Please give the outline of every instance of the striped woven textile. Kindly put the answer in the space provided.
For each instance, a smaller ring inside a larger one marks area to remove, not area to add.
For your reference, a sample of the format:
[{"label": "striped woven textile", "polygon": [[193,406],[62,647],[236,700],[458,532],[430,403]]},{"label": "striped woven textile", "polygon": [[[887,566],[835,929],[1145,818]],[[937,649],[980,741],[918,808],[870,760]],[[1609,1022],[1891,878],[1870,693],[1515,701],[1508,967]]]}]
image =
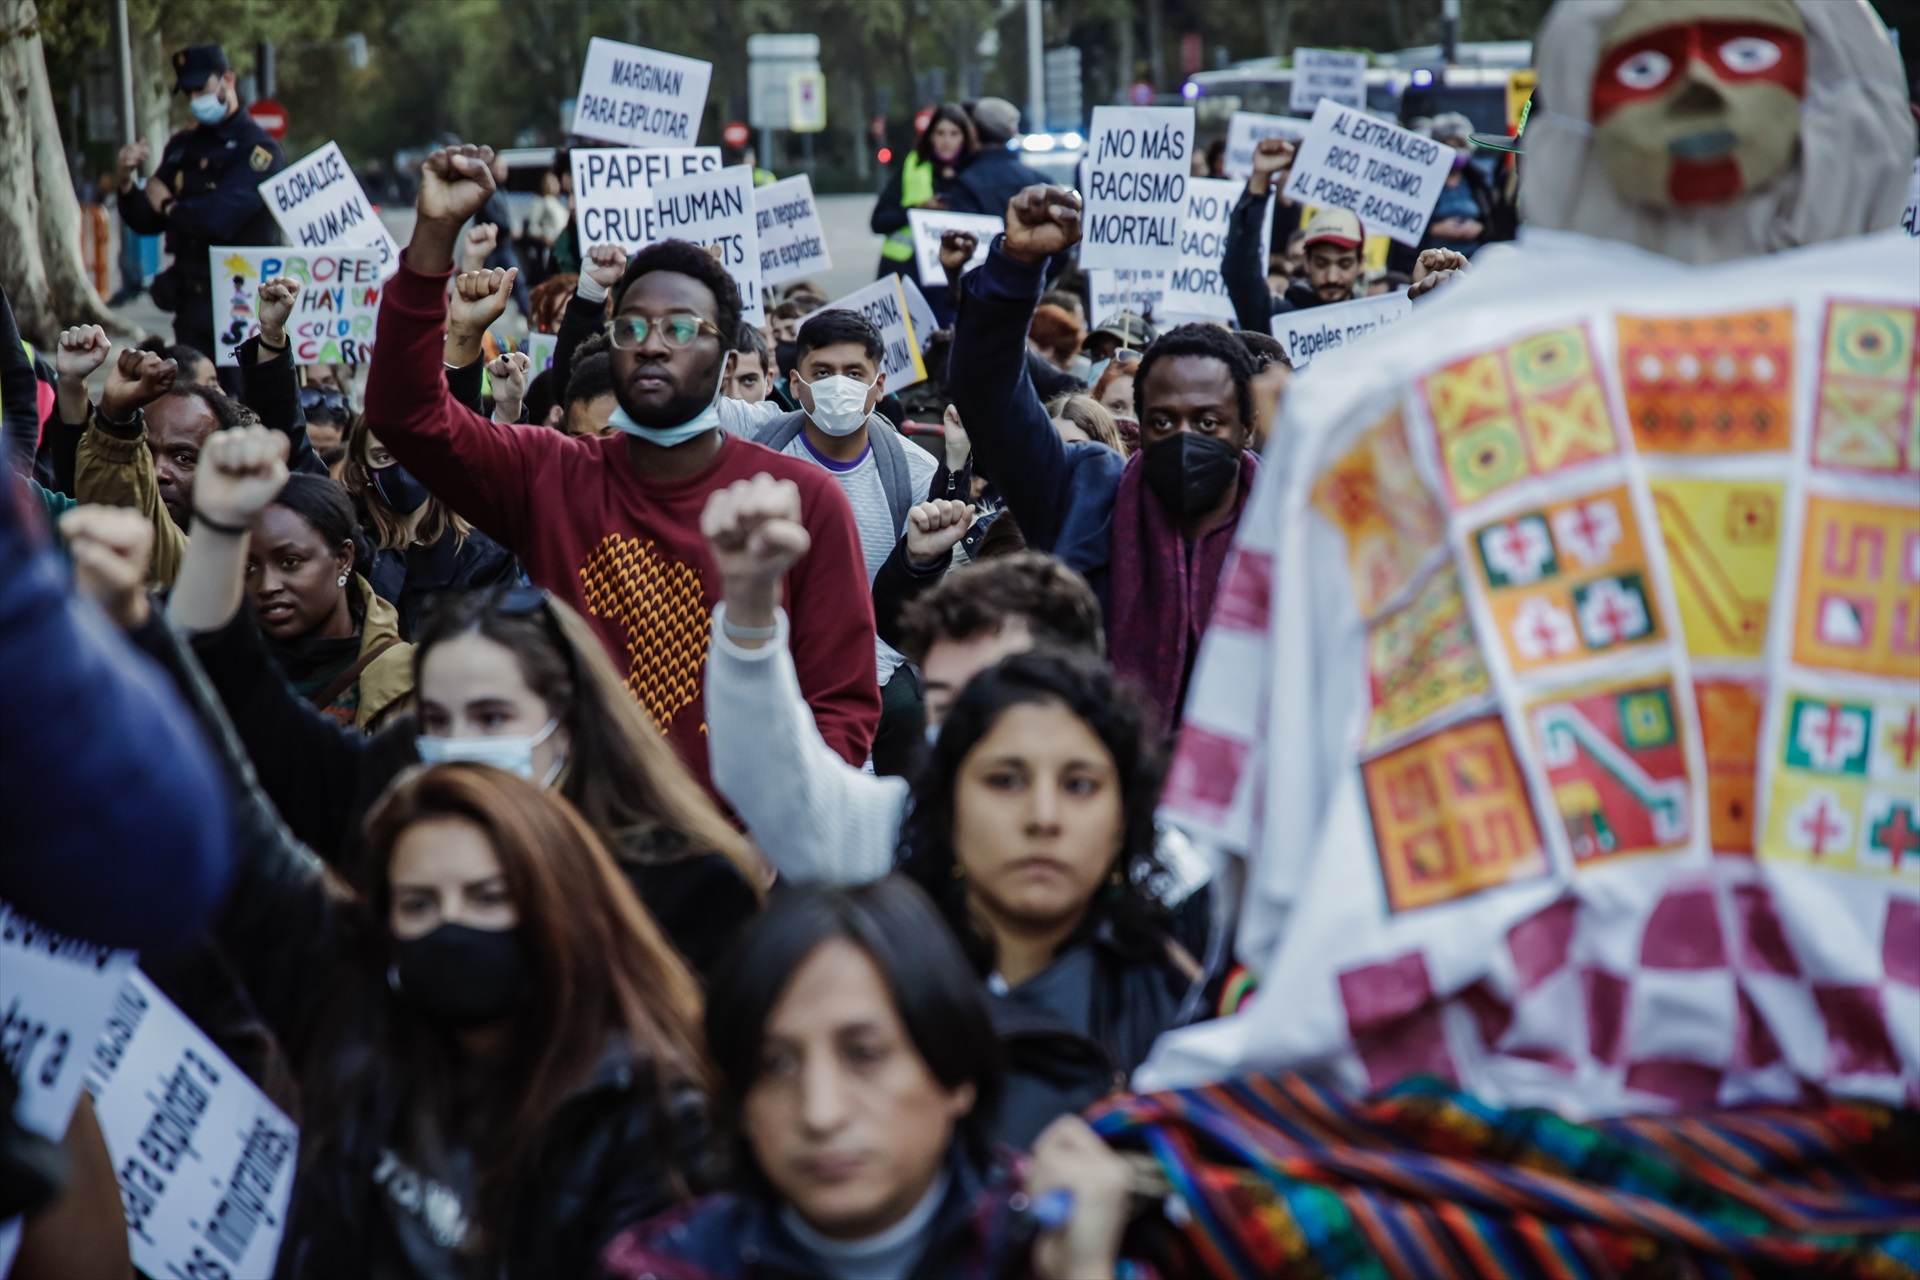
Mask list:
[{"label": "striped woven textile", "polygon": [[1180,1200],[1161,1230],[1147,1229],[1147,1254],[1167,1277],[1661,1277],[1920,1277],[1920,1114],[1863,1103],[1832,1103],[1574,1123],[1543,1111],[1500,1110],[1430,1080],[1409,1081],[1366,1102],[1353,1101],[1295,1075],[1249,1077],[1204,1088],[1114,1097],[1088,1112],[1089,1121],[1115,1148],[1150,1152]]}]

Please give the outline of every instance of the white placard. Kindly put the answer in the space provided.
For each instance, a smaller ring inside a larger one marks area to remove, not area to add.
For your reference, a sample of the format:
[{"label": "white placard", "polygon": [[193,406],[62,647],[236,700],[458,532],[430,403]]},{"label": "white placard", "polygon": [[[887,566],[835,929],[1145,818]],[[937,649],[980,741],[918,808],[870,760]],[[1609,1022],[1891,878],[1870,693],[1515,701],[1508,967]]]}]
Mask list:
[{"label": "white placard", "polygon": [[1229,120],[1224,166],[1226,177],[1243,181],[1251,177],[1253,170],[1253,153],[1256,142],[1269,137],[1281,137],[1297,143],[1306,137],[1308,122],[1300,118],[1236,111]]},{"label": "white placard", "polygon": [[380,250],[373,246],[312,251],[250,247],[211,247],[209,261],[213,290],[212,303],[218,366],[237,367],[237,347],[258,333],[258,291],[263,281],[282,275],[300,281],[301,287],[286,327],[294,364],[367,364],[372,354],[383,279]]},{"label": "white placard", "polygon": [[1289,361],[1295,370],[1302,368],[1319,354],[1346,347],[1408,317],[1412,312],[1411,300],[1403,289],[1389,294],[1314,307],[1274,315],[1271,320],[1271,333],[1286,349]]},{"label": "white placard", "polygon": [[551,369],[557,344],[557,334],[529,333],[524,349],[529,356],[531,363],[530,379],[537,376],[542,372]]},{"label": "white placard", "polygon": [[571,132],[579,136],[618,143],[628,146],[675,147],[693,146],[698,136],[712,70],[710,63],[594,36],[590,42],[577,94]]},{"label": "white placard", "polygon": [[398,271],[400,248],[382,222],[337,145],[333,141],[259,184],[258,194],[294,248],[305,250],[338,247],[377,246],[381,251],[381,281]]},{"label": "white placard", "polygon": [[887,376],[887,391],[897,392],[924,379],[926,374],[918,340],[899,276],[890,274],[869,285],[830,304],[822,310],[845,309],[861,312],[879,330],[883,344],[882,367]]},{"label": "white placard", "polygon": [[941,327],[933,309],[916,283],[910,276],[900,275],[898,279],[905,302],[917,349],[924,352],[932,334]]},{"label": "white placard", "polygon": [[631,252],[664,238],[658,231],[652,187],[659,182],[704,172],[717,172],[721,167],[721,153],[717,146],[673,148],[579,148],[570,152],[577,230],[581,255],[601,244],[617,244]]},{"label": "white placard", "polygon": [[[1244,191],[1244,182],[1196,177],[1189,180],[1187,206],[1179,230],[1181,254],[1178,264],[1169,274],[1163,305],[1167,317],[1196,320],[1221,320],[1237,324],[1237,315],[1223,280],[1222,265],[1231,213]],[[1260,271],[1264,282],[1272,220],[1270,195],[1261,215]]]},{"label": "white placard", "polygon": [[1366,86],[1367,56],[1364,52],[1346,52],[1296,47],[1293,58],[1289,110],[1297,112],[1314,111],[1323,99],[1354,108],[1363,108],[1366,104]]},{"label": "white placard", "polygon": [[1301,144],[1284,191],[1286,198],[1318,207],[1337,206],[1355,212],[1367,234],[1385,234],[1402,244],[1417,245],[1452,166],[1453,148],[1364,113],[1323,100],[1313,116],[1306,140]]},{"label": "white placard", "polygon": [[1905,207],[1902,215],[1901,226],[1909,236],[1920,237],[1920,159],[1916,159],[1910,180]]},{"label": "white placard", "polygon": [[[720,247],[719,260],[733,277],[739,289],[744,322],[758,326],[764,319],[761,272],[751,167],[738,165],[711,172],[696,173],[653,185],[660,237],[683,239],[705,248]],[[730,346],[734,335],[726,335],[726,344]]]},{"label": "white placard", "polygon": [[1096,269],[1088,272],[1091,307],[1089,319],[1095,327],[1118,312],[1131,311],[1150,321],[1157,321],[1162,312],[1171,272],[1166,270],[1138,271]]},{"label": "white placard", "polygon": [[1005,229],[1004,217],[914,208],[906,211],[914,242],[920,279],[932,285],[944,285],[946,277],[939,259],[940,240],[944,232],[951,230],[972,233],[977,239],[975,251],[963,268],[963,272],[977,268],[985,261],[994,238]]},{"label": "white placard", "polygon": [[[23,1128],[57,1144],[64,1138],[86,1074],[89,1052],[106,1025],[117,994],[134,961],[134,953],[87,942],[44,928],[0,899],[0,1069],[14,1074],[20,1090],[13,1117]],[[0,1277],[8,1273],[19,1242],[19,1219],[0,1221]]]},{"label": "white placard", "polygon": [[1171,268],[1178,259],[1178,224],[1184,208],[1194,133],[1194,111],[1188,107],[1146,108],[1096,107],[1093,112],[1080,258],[1082,268],[1146,269]]},{"label": "white placard", "polygon": [[299,1133],[293,1122],[137,969],[127,975],[87,1064],[87,1085],[119,1179],[133,1264],[146,1275],[208,1278],[270,1275],[287,1219]]},{"label": "white placard", "polygon": [[763,285],[771,287],[831,268],[831,259],[808,175],[801,174],[753,189]]}]

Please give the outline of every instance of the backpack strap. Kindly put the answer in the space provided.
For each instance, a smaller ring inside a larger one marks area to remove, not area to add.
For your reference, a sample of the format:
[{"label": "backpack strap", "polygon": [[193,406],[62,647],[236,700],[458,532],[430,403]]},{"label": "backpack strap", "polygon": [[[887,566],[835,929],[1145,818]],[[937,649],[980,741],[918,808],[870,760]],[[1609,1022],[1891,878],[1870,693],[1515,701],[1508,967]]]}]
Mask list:
[{"label": "backpack strap", "polygon": [[782,453],[801,432],[806,422],[806,413],[797,410],[782,417],[769,420],[762,426],[742,433],[742,438]]},{"label": "backpack strap", "polygon": [[324,711],[333,701],[358,680],[367,667],[388,650],[402,642],[397,636],[387,639],[360,654],[354,663],[327,685],[312,695],[309,700],[314,707]]},{"label": "backpack strap", "polygon": [[891,423],[876,414],[868,418],[869,438],[880,480],[891,510],[895,541],[905,533],[909,510],[926,495],[914,495],[911,471],[905,451],[908,446]]}]

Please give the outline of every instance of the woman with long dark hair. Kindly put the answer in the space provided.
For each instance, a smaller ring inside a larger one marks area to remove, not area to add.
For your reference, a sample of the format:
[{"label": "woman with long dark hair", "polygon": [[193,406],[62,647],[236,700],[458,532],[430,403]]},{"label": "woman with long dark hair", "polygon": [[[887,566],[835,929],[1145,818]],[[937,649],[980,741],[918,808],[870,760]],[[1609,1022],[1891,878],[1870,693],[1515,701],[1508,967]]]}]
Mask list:
[{"label": "woman with long dark hair", "polygon": [[912,149],[905,153],[880,194],[870,220],[871,231],[884,237],[878,275],[899,274],[913,278],[925,294],[945,293],[945,280],[922,280],[917,269],[913,238],[907,215],[909,209],[945,210],[958,187],[958,175],[979,145],[974,123],[962,106],[945,103],[936,109]]}]

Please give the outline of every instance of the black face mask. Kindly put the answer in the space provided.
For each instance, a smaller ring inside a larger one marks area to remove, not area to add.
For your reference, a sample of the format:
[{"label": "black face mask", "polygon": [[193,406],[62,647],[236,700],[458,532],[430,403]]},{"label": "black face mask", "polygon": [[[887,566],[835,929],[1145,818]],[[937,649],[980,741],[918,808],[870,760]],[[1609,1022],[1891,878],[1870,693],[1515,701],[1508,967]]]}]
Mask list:
[{"label": "black face mask", "polygon": [[532,982],[520,930],[482,930],[456,924],[443,924],[420,938],[395,941],[396,963],[389,976],[390,983],[426,1020],[451,1030],[470,1029],[502,1020],[524,1004],[531,992]]},{"label": "black face mask", "polygon": [[426,486],[397,463],[371,472],[374,486],[391,509],[402,515],[409,515],[423,505],[431,495]]},{"label": "black face mask", "polygon": [[1240,471],[1240,447],[1218,437],[1194,432],[1180,432],[1149,445],[1142,453],[1143,481],[1168,510],[1180,518],[1190,518],[1213,509],[1234,482]]}]

